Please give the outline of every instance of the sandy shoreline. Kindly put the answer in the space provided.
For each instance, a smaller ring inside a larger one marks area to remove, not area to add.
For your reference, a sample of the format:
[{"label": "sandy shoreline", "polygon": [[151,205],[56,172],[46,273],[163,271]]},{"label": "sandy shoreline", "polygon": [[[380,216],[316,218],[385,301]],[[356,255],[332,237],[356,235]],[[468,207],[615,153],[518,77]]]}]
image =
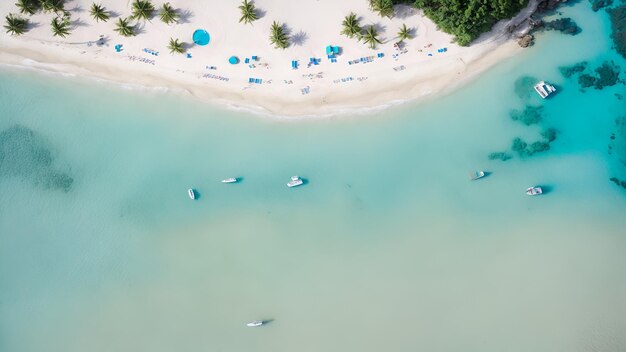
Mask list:
[{"label": "sandy shoreline", "polygon": [[[252,26],[238,23],[236,4],[216,3],[211,9],[219,8],[220,15],[202,8],[199,2],[170,1],[173,6],[195,14],[189,22],[167,26],[156,18],[146,23],[143,31],[135,37],[123,38],[113,31],[113,21],[97,24],[88,15],[89,2],[74,0],[66,4],[78,24],[69,37],[60,40],[52,35],[47,23],[53,15],[37,14],[30,19],[37,25],[22,37],[12,37],[4,33],[0,36],[0,63],[105,80],[112,82],[150,87],[162,87],[176,91],[184,91],[199,99],[215,105],[285,117],[320,116],[334,115],[432,97],[455,89],[499,62],[521,51],[505,29],[511,23],[519,23],[532,12],[533,4],[516,18],[499,24],[469,47],[460,47],[452,43],[449,35],[436,30],[436,26],[418,11],[405,7],[397,7],[394,19],[382,19],[368,9],[366,0],[349,0],[337,5],[330,0],[323,0],[300,7],[309,7],[308,11],[295,11],[286,0],[257,0],[256,5],[266,13]],[[383,43],[375,50],[339,34],[341,19],[351,10],[360,15],[362,25],[373,24],[386,30],[382,32]],[[273,49],[267,39],[267,28],[274,19],[284,21],[297,32],[304,41],[285,50]],[[170,36],[188,41],[195,28],[206,28],[211,34],[211,43],[205,47],[193,46],[188,49],[191,59],[182,54],[172,55],[165,48]],[[402,52],[393,47],[396,29],[404,23],[415,29],[416,37],[408,41]],[[124,16],[129,15],[125,0],[111,0],[104,4],[108,9]],[[334,64],[327,59],[324,51],[325,45],[339,45],[343,50]],[[231,65],[226,61],[233,54],[242,59],[255,55],[260,58],[250,66],[245,64]],[[0,4],[0,16],[17,10],[12,3]],[[373,57],[369,63],[347,63],[362,57]],[[320,64],[307,66],[310,57],[322,58]],[[263,84],[249,84],[249,78],[262,78]],[[143,47],[159,52],[158,56],[145,54]],[[299,60],[299,70],[291,69],[291,60]],[[123,50],[118,54],[114,49],[115,44],[123,44]],[[324,13],[333,13],[320,21],[314,19]],[[101,34],[105,39],[102,46],[95,43]]]}]

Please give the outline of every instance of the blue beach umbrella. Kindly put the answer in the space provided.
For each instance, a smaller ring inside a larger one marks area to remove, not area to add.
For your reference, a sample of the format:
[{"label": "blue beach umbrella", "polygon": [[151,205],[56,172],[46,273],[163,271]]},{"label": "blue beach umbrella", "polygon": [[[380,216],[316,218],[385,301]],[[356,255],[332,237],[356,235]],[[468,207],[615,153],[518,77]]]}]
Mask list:
[{"label": "blue beach umbrella", "polygon": [[207,45],[210,41],[210,36],[208,32],[206,30],[202,29],[197,29],[193,34],[193,42],[199,46],[203,46]]},{"label": "blue beach umbrella", "polygon": [[231,56],[228,61],[229,61],[230,64],[234,65],[239,63],[239,60],[237,56]]}]

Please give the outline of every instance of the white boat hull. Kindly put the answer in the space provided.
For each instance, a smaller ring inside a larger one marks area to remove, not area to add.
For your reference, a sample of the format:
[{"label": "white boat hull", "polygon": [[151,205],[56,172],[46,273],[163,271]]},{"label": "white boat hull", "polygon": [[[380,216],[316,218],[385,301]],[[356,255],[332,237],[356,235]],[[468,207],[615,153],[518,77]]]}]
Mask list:
[{"label": "white boat hull", "polygon": [[236,178],[228,178],[221,181],[223,183],[234,183],[238,182],[238,179]]},{"label": "white boat hull", "polygon": [[246,326],[251,327],[257,327],[262,325],[265,323],[262,321],[254,321],[247,323]]},{"label": "white boat hull", "polygon": [[195,192],[193,189],[188,189],[188,194],[190,199],[195,200],[196,197]]},{"label": "white boat hull", "polygon": [[542,195],[543,191],[541,187],[531,187],[526,190],[526,194],[530,196]]}]

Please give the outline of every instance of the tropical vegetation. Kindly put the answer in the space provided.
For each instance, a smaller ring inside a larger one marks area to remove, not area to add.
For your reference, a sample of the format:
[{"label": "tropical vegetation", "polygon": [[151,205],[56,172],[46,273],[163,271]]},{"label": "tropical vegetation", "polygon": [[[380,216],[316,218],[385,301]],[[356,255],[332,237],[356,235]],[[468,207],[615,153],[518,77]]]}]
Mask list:
[{"label": "tropical vegetation", "polygon": [[271,26],[270,41],[276,48],[285,49],[289,46],[289,37],[286,33],[283,25],[278,23],[279,22],[274,21]]},{"label": "tropical vegetation", "polygon": [[132,13],[131,18],[138,20],[149,20],[153,17],[155,10],[154,6],[150,0],[135,0],[132,4]]},{"label": "tropical vegetation", "polygon": [[117,20],[116,25],[115,31],[122,36],[126,37],[130,37],[135,35],[135,30],[134,26],[130,25],[130,19],[128,18],[118,18],[118,22]]},{"label": "tropical vegetation", "polygon": [[65,16],[63,18],[57,16],[57,17],[53,18],[51,25],[52,31],[54,36],[58,36],[64,38],[70,34],[70,23],[69,18]]},{"label": "tropical vegetation", "polygon": [[[482,33],[488,31],[499,20],[512,17],[528,4],[528,0],[419,0],[410,0],[417,7],[423,10],[425,15],[435,22],[440,29],[455,36],[457,42],[461,45],[468,45]],[[398,2],[409,2],[395,0]]]},{"label": "tropical vegetation", "polygon": [[24,34],[28,30],[28,26],[29,22],[28,19],[23,18],[18,15],[10,14],[5,17],[5,25],[3,26],[7,33],[12,35],[17,36]]},{"label": "tropical vegetation", "polygon": [[184,47],[185,43],[181,42],[177,39],[170,38],[169,45],[168,43],[168,48],[172,54],[181,54],[185,52],[185,48]]},{"label": "tropical vegetation", "polygon": [[64,0],[39,0],[43,11],[48,13],[50,12],[59,13],[64,11]]},{"label": "tropical vegetation", "polygon": [[382,44],[381,40],[378,37],[378,33],[374,26],[370,25],[362,35],[361,37],[364,43],[368,45],[371,49],[375,49],[377,44]]},{"label": "tropical vegetation", "polygon": [[259,18],[258,17],[255,7],[253,3],[247,0],[243,0],[242,4],[239,7],[239,8],[241,12],[241,16],[239,20],[240,24],[242,22],[246,24],[251,23]]},{"label": "tropical vegetation", "polygon": [[15,4],[18,8],[22,14],[32,15],[36,13],[40,8],[41,4],[38,0],[18,0]]},{"label": "tropical vegetation", "polygon": [[342,29],[341,34],[346,36],[349,38],[353,38],[355,37],[360,38],[361,27],[360,26],[358,17],[355,13],[351,12],[350,14],[346,16],[342,22]]},{"label": "tropical vegetation", "polygon": [[93,3],[90,9],[90,14],[94,19],[97,22],[101,21],[106,22],[110,17],[110,15],[108,11],[100,4]]},{"label": "tropical vegetation", "polygon": [[411,31],[406,25],[407,24],[403,24],[399,29],[398,33],[397,34],[398,38],[401,42],[412,38]]},{"label": "tropical vegetation", "polygon": [[171,6],[169,2],[168,2],[164,4],[163,4],[159,12],[159,16],[160,20],[166,24],[177,23],[180,17],[177,11]]},{"label": "tropical vegetation", "polygon": [[394,11],[393,6],[394,4],[392,0],[369,0],[369,5],[371,10],[378,13],[381,17],[386,17],[390,18],[394,16]]}]

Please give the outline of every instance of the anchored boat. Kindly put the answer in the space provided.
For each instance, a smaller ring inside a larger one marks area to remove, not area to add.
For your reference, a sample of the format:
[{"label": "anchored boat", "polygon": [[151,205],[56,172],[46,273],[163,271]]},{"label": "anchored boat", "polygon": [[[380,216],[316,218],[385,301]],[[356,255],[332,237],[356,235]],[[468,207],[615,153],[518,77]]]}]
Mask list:
[{"label": "anchored boat", "polygon": [[291,181],[287,183],[287,186],[290,188],[302,185],[303,184],[303,180],[298,176],[292,176],[291,179]]},{"label": "anchored boat", "polygon": [[221,181],[223,183],[234,183],[238,182],[238,179],[236,178],[228,178]]},{"label": "anchored boat", "polygon": [[543,192],[542,188],[538,186],[534,186],[532,187],[531,187],[526,190],[526,194],[530,196],[541,195]]},{"label": "anchored boat", "polygon": [[556,88],[553,86],[549,84],[544,81],[541,81],[534,86],[535,91],[544,99],[546,98],[553,93],[556,92]]},{"label": "anchored boat", "polygon": [[251,327],[256,327],[260,326],[264,324],[264,321],[260,320],[256,320],[247,323],[246,326]]},{"label": "anchored boat", "polygon": [[471,180],[477,180],[481,178],[485,177],[485,174],[486,175],[484,171],[477,171],[469,174],[470,181]]},{"label": "anchored boat", "polygon": [[188,194],[190,198],[190,199],[195,200],[196,196],[195,194],[195,190],[190,188],[189,190],[188,188]]}]

